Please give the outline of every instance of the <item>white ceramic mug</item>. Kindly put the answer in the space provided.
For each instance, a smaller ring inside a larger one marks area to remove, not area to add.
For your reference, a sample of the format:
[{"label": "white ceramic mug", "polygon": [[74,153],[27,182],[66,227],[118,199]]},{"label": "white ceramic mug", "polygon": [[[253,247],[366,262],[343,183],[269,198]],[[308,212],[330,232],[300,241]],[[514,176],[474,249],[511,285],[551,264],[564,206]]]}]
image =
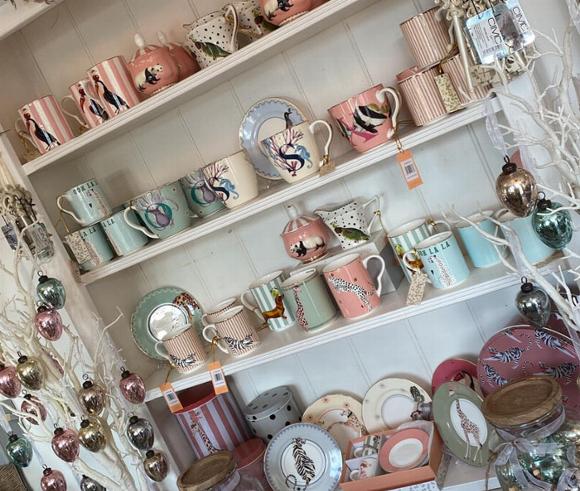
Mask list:
[{"label": "white ceramic mug", "polygon": [[242,306],[238,306],[227,310],[215,316],[215,323],[205,326],[202,333],[204,338],[211,344],[216,336],[218,340],[217,346],[225,353],[228,353],[235,357],[243,356],[254,350],[259,346],[260,342],[255,326],[256,322],[254,317]]},{"label": "white ceramic mug", "polygon": [[349,475],[351,480],[361,480],[373,477],[377,475],[379,467],[378,456],[374,455],[374,456],[363,457],[358,464],[358,468],[351,471]]}]

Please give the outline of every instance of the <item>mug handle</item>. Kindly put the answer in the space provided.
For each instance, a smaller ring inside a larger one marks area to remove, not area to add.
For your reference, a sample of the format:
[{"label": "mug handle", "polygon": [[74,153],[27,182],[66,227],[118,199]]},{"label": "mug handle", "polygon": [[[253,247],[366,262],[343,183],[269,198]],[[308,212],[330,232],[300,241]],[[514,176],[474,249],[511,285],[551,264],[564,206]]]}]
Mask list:
[{"label": "mug handle", "polygon": [[[376,195],[368,201],[363,204],[362,206],[365,211],[372,203],[376,203],[376,205],[379,212],[380,210],[381,212],[383,203],[382,202],[382,196],[380,195]],[[380,217],[377,213],[373,212],[373,216],[370,221],[369,224],[368,230],[371,231],[375,221]]]},{"label": "mug handle", "polygon": [[17,134],[31,143],[34,147],[34,148],[38,148],[36,144],[28,132],[25,128],[18,128],[19,124],[24,125],[24,122],[20,119],[16,119],[14,124],[14,128]]},{"label": "mug handle", "polygon": [[238,14],[236,9],[234,5],[230,3],[225,5],[222,9],[222,11],[225,11],[224,17],[232,16],[234,25],[233,28],[233,34],[232,39],[230,45],[230,53],[236,52],[237,48],[237,38],[239,27],[239,23]]},{"label": "mug handle", "polygon": [[64,104],[66,100],[72,100],[76,108],[76,103],[74,99],[71,95],[67,95],[61,99],[61,106],[63,113],[74,119],[80,126],[82,128],[86,129],[87,131],[91,127],[87,124],[76,115],[66,110],[65,105],[66,104]]},{"label": "mug handle", "polygon": [[363,260],[363,264],[366,269],[368,269],[368,264],[370,260],[374,259],[378,260],[381,264],[381,268],[378,274],[375,279],[377,284],[376,286],[377,294],[380,298],[382,290],[382,284],[381,280],[385,272],[386,266],[384,259],[378,255],[371,255]]},{"label": "mug handle", "polygon": [[155,344],[155,351],[162,357],[171,362],[171,359],[165,347],[161,341]]},{"label": "mug handle", "polygon": [[360,471],[357,469],[356,469],[352,471],[349,476],[351,481],[354,481],[359,480],[360,475]]},{"label": "mug handle", "polygon": [[408,256],[412,255],[417,259],[419,258],[415,249],[412,250],[408,251],[403,255],[402,260],[406,267],[413,271],[417,272],[421,272],[420,268],[414,267],[409,261]]},{"label": "mug handle", "polygon": [[394,103],[394,107],[391,112],[391,117],[393,132],[397,130],[397,121],[398,115],[400,111],[401,105],[401,99],[399,94],[393,87],[387,87],[380,90],[376,93],[376,98],[382,103],[386,102],[387,99],[386,94],[390,94],[393,98]]},{"label": "mug handle", "polygon": [[324,154],[322,159],[320,163],[319,162],[319,167],[322,167],[324,163],[328,160],[329,156],[329,151],[331,143],[333,139],[333,131],[331,127],[326,120],[317,120],[309,125],[309,129],[311,133],[314,133],[314,130],[317,125],[321,125],[325,127],[328,131],[328,137],[324,147]]},{"label": "mug handle", "polygon": [[443,220],[428,220],[427,222],[432,234],[437,225],[441,225],[447,228],[446,232],[447,231],[452,231],[452,227],[447,221]]},{"label": "mug handle", "polygon": [[129,210],[137,211],[135,207],[131,205],[124,210],[123,214],[125,222],[132,228],[136,230],[140,231],[150,238],[155,239],[159,239],[158,235],[151,232],[143,226],[136,224],[131,223],[128,217]]},{"label": "mug handle", "polygon": [[261,322],[265,322],[261,312],[258,307],[253,305],[250,301],[246,300],[246,296],[250,296],[251,297],[252,295],[250,290],[246,290],[240,297],[240,301],[244,307],[253,312],[258,318]]},{"label": "mug handle", "polygon": [[[222,344],[221,338],[219,337],[215,324],[210,324],[205,327],[202,332],[202,336],[203,336],[205,340],[211,344],[213,343],[214,338],[218,337],[218,341],[216,344],[218,348],[222,351],[227,354],[229,352],[228,351]],[[213,330],[213,334],[211,337],[206,333],[211,330],[212,332]]]},{"label": "mug handle", "polygon": [[71,216],[78,224],[83,225],[83,221],[72,211],[70,211],[66,209],[62,206],[61,201],[66,198],[65,197],[64,195],[61,195],[57,197],[56,203],[59,210]]},{"label": "mug handle", "polygon": [[364,450],[364,446],[362,446],[357,448],[356,448],[353,453],[354,457],[357,458],[362,457],[362,455]]}]

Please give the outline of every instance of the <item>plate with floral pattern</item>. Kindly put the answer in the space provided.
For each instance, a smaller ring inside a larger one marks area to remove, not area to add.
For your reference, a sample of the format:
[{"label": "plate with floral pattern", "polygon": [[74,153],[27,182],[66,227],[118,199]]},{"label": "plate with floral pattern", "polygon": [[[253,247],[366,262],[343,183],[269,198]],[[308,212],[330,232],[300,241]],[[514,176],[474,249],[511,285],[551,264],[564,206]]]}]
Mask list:
[{"label": "plate with floral pattern", "polygon": [[550,329],[535,328],[528,325],[520,325],[506,328],[493,335],[483,347],[479,355],[478,370],[478,377],[482,392],[486,395],[494,392],[504,385],[513,380],[533,375],[546,375],[555,378],[562,387],[563,401],[567,415],[573,419],[580,419],[580,393],[576,381],[580,373],[580,364],[570,338]]},{"label": "plate with floral pattern", "polygon": [[337,487],[340,480],[342,469],[342,454],[338,444],[331,434],[319,426],[306,423],[297,423],[286,427],[279,431],[269,443],[264,456],[264,470],[268,482],[274,491],[334,491]]},{"label": "plate with floral pattern", "polygon": [[362,404],[357,400],[347,395],[339,394],[330,394],[319,399],[306,409],[302,418],[303,422],[308,423],[317,424],[329,432],[335,439],[339,445],[343,453],[346,453],[350,441],[368,434],[362,420]]}]

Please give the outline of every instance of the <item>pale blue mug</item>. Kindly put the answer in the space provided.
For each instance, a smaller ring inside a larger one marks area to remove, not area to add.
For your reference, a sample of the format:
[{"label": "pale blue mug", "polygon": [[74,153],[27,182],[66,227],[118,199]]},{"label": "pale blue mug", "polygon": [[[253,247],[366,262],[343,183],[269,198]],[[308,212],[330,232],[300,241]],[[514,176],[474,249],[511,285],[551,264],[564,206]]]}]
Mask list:
[{"label": "pale blue mug", "polygon": [[[84,227],[96,224],[111,214],[111,208],[99,185],[94,178],[72,188],[62,195],[58,196],[57,201],[57,207],[63,212],[73,217],[77,223]],[[67,201],[73,209],[69,210],[63,207],[63,201]]]},{"label": "pale blue mug", "polygon": [[[458,285],[467,279],[469,275],[469,270],[457,241],[452,232],[448,231],[431,236],[415,246],[415,250],[406,252],[403,257],[403,261],[407,267],[417,272],[422,271],[426,273],[433,287],[440,289],[452,288]],[[423,264],[422,270],[417,264],[417,257]]]},{"label": "pale blue mug", "polygon": [[527,259],[532,264],[536,264],[541,262],[553,255],[555,251],[542,242],[535,231],[532,224],[532,216],[521,218],[517,217],[507,210],[503,209],[498,214],[500,221],[510,226],[519,237],[523,253]]},{"label": "pale blue mug", "polygon": [[[142,231],[136,230],[128,225],[124,218],[124,208],[101,222],[101,225],[110,243],[118,256],[124,256],[132,253],[142,248],[148,243],[149,239]],[[132,223],[137,223],[138,219],[136,214],[133,210],[129,210],[128,215]]]},{"label": "pale blue mug", "polygon": [[82,229],[76,232],[69,234],[65,237],[65,243],[75,258],[82,272],[87,272],[107,263],[115,256],[100,225],[96,224]]},{"label": "pale blue mug", "polygon": [[179,180],[184,192],[190,209],[197,217],[202,218],[208,217],[225,208],[224,204],[209,186],[200,168],[199,169],[185,176]]},{"label": "pale blue mug", "polygon": [[[487,268],[501,263],[501,258],[496,247],[479,232],[474,226],[464,222],[460,222],[457,226],[457,231],[468,255],[474,267],[479,268]],[[493,236],[497,236],[499,231],[499,226],[489,219],[494,216],[492,211],[485,211],[467,217],[468,221],[475,224],[483,231]]]}]

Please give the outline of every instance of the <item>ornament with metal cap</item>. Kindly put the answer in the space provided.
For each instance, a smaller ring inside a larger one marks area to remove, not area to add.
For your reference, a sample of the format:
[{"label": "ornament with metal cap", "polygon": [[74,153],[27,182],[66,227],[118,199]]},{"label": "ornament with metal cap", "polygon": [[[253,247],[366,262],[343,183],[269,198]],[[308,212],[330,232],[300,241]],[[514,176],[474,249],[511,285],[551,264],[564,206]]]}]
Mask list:
[{"label": "ornament with metal cap", "polygon": [[134,404],[139,404],[144,403],[146,391],[144,381],[139,375],[123,369],[119,385],[121,393],[126,400]]},{"label": "ornament with metal cap", "polygon": [[81,491],[106,491],[106,488],[101,485],[97,482],[89,477],[85,475],[83,475],[80,483],[80,487]]},{"label": "ornament with metal cap", "polygon": [[31,443],[23,436],[19,436],[15,434],[10,434],[9,441],[6,447],[6,452],[11,462],[17,466],[22,467],[27,467],[31,462],[33,454]]},{"label": "ornament with metal cap", "polygon": [[538,193],[536,181],[533,175],[525,169],[519,168],[507,156],[504,158],[505,164],[502,168],[502,172],[496,182],[496,190],[497,196],[501,203],[516,216],[521,217],[529,216],[534,210],[538,199]]},{"label": "ornament with metal cap", "polygon": [[106,402],[106,392],[104,388],[90,380],[87,376],[85,376],[86,380],[84,381],[82,389],[79,392],[79,399],[82,405],[86,410],[89,415],[98,416],[104,409]]},{"label": "ornament with metal cap", "polygon": [[37,294],[42,303],[52,306],[55,309],[61,309],[64,307],[66,300],[66,292],[64,286],[60,280],[40,274],[37,287]]},{"label": "ornament with metal cap", "polygon": [[81,428],[79,431],[78,436],[81,444],[91,452],[97,452],[105,448],[107,441],[105,433],[102,426],[99,421],[93,418],[92,420],[85,419],[80,423]]},{"label": "ornament with metal cap", "polygon": [[10,398],[14,398],[18,396],[21,391],[21,383],[18,377],[17,373],[16,368],[10,366],[6,366],[0,362],[0,393],[6,397]]},{"label": "ornament with metal cap", "polygon": [[[42,421],[45,421],[47,417],[47,410],[38,398],[30,394],[25,394],[24,399],[21,404],[21,411],[36,417],[37,419],[39,416]],[[31,418],[25,418],[32,424],[37,425],[38,423],[35,418],[29,417]]]},{"label": "ornament with metal cap", "polygon": [[130,442],[136,449],[144,451],[149,450],[153,447],[154,441],[154,431],[152,426],[146,419],[135,416],[131,416],[126,432],[128,438]]},{"label": "ornament with metal cap", "polygon": [[56,341],[62,336],[63,330],[63,324],[61,316],[55,308],[44,305],[40,305],[37,310],[34,322],[37,330],[41,336],[50,341]]},{"label": "ornament with metal cap", "polygon": [[42,388],[45,380],[45,374],[43,365],[37,358],[20,355],[16,369],[16,371],[21,382],[24,387],[30,390],[38,390]]},{"label": "ornament with metal cap", "polygon": [[46,467],[43,471],[43,475],[40,483],[42,491],[67,491],[67,486],[66,481],[63,474],[59,471]]},{"label": "ornament with metal cap", "polygon": [[156,482],[160,482],[167,476],[168,472],[168,465],[164,455],[160,451],[149,450],[146,454],[146,458],[143,463],[144,470],[149,478]]},{"label": "ornament with metal cap", "polygon": [[545,327],[551,315],[551,300],[547,293],[539,287],[534,285],[524,277],[522,280],[522,286],[516,297],[516,306],[521,315],[529,322],[538,327]]},{"label": "ornament with metal cap", "polygon": [[63,430],[65,429],[59,427],[55,429],[51,444],[54,452],[57,456],[66,462],[72,463],[79,457],[80,447],[80,443],[77,433],[70,429]]},{"label": "ornament with metal cap", "polygon": [[569,211],[561,209],[564,206],[559,203],[546,199],[544,194],[539,200],[535,211],[532,217],[532,224],[535,231],[542,242],[552,249],[560,250],[566,247],[572,239],[574,230],[572,218]]}]

